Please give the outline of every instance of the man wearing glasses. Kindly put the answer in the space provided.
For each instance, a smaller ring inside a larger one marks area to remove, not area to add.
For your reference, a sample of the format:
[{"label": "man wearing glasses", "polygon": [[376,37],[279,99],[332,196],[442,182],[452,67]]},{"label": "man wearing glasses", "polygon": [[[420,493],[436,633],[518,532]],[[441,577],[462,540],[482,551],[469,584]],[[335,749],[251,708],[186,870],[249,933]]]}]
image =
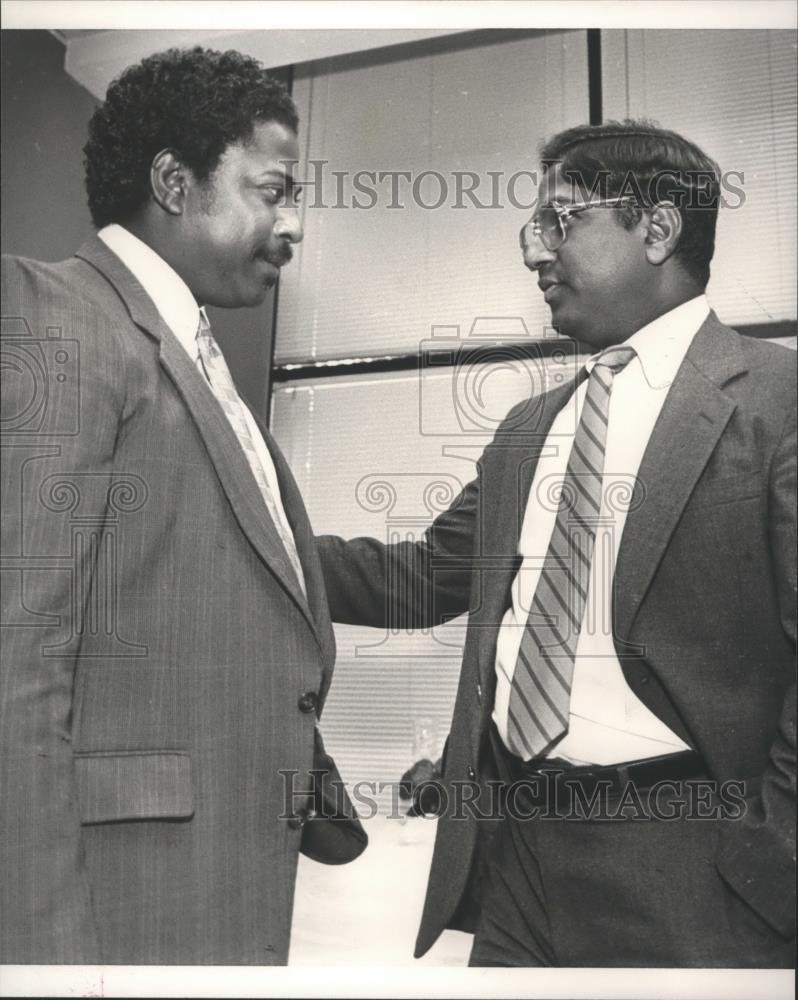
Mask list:
[{"label": "man wearing glasses", "polygon": [[386,547],[372,539],[322,539],[321,550],[334,620],[378,626],[432,624],[468,611],[469,621],[462,672],[444,766],[441,816],[416,954],[424,954],[445,926],[475,931],[472,966],[785,966],[792,960],[794,811],[795,381],[793,358],[781,348],[740,336],[720,323],[705,299],[720,196],[719,168],[689,140],[643,121],[571,128],[546,143],[538,212],[520,232],[523,257],[551,309],[553,326],[592,353],[575,383],[513,408],[479,462],[479,474],[419,542]]}]

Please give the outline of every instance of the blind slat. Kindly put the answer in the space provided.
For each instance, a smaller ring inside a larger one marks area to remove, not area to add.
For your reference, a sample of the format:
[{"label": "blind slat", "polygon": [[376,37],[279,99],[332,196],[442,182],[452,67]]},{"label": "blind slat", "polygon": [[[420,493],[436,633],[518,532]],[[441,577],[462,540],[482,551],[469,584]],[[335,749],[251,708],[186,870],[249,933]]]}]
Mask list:
[{"label": "blind slat", "polygon": [[648,116],[694,141],[719,163],[722,172],[743,172],[745,181],[732,180],[744,189],[745,201],[740,207],[721,209],[708,297],[722,320],[730,325],[763,323],[796,319],[798,177],[796,173],[796,120],[798,113],[796,74],[796,33],[790,30],[686,30],[604,31],[604,118]]},{"label": "blind slat", "polygon": [[[526,172],[537,168],[537,143],[552,132],[585,120],[588,108],[585,31],[523,32],[523,37],[383,62],[373,59],[351,65],[314,63],[298,69],[293,89],[305,127],[304,175],[314,182],[304,189],[304,242],[296,249],[296,263],[281,276],[276,363],[414,353],[435,325],[460,326],[464,333],[482,316],[523,317],[532,336],[543,336],[549,316],[534,280],[522,265],[517,233],[530,216],[535,189]],[[379,192],[376,206],[360,210],[351,206],[353,196],[366,205],[372,199],[355,191],[353,176],[359,171],[388,172],[389,179],[360,181]],[[474,198],[486,208],[477,208],[465,193],[467,173],[477,176]],[[435,204],[444,188],[447,194],[440,208],[424,208]],[[323,170],[310,164],[328,161]],[[337,182],[334,171],[347,175]]]}]

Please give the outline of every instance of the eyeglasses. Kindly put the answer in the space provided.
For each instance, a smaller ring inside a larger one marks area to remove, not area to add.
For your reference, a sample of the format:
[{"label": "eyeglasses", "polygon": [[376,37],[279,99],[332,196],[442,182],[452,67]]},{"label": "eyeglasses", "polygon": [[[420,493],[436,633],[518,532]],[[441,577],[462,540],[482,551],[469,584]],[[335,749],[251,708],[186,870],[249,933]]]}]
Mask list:
[{"label": "eyeglasses", "polygon": [[595,199],[589,202],[572,203],[567,205],[554,201],[540,207],[537,213],[521,232],[521,247],[526,250],[525,229],[531,225],[532,235],[541,241],[546,249],[552,252],[558,250],[566,240],[569,221],[577,214],[597,206],[615,206],[630,201],[630,197],[619,197],[608,199]]}]

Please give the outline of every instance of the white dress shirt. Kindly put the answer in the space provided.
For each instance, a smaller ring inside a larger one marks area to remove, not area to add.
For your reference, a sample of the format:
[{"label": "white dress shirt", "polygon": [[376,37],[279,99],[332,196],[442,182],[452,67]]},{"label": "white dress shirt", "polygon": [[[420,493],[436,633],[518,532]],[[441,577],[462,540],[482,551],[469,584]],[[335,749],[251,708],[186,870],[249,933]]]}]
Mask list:
[{"label": "white dress shirt", "polygon": [[[176,272],[154,250],[119,224],[111,224],[98,231],[98,236],[135,276],[155,305],[161,317],[186,351],[204,380],[205,376],[200,361],[196,337],[199,325],[200,308],[188,287]],[[258,426],[248,406],[244,404],[243,408],[251,436],[274,500],[278,515],[289,537],[294,537],[284,509],[274,463]]]},{"label": "white dress shirt", "polygon": [[[636,357],[615,376],[610,400],[601,507],[584,616],[575,656],[568,731],[549,753],[576,763],[611,764],[685,750],[687,745],[647,708],[626,684],[613,641],[611,621],[611,596],[616,560],[627,516],[631,490],[655,424],[677,372],[694,337],[710,311],[703,294],[675,308],[638,331],[625,342],[636,350]],[[512,678],[524,629],[556,517],[556,487],[564,477],[587,386],[585,379],[557,416],[551,428],[531,486],[519,542],[522,564],[512,584],[512,602],[500,625],[495,665],[497,681],[493,718],[505,745]],[[591,371],[596,355],[585,364]]]}]

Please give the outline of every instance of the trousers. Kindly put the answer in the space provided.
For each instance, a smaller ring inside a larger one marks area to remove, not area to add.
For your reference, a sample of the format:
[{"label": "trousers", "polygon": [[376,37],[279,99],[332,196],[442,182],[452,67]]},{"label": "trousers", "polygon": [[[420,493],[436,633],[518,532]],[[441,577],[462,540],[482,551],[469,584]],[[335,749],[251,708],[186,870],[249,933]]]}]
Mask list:
[{"label": "trousers", "polygon": [[727,802],[707,788],[707,782],[685,782],[657,791],[656,804],[645,790],[630,802],[608,799],[586,811],[584,803],[559,801],[556,809],[525,816],[521,798],[511,814],[504,815],[494,836],[483,875],[481,914],[468,964],[474,966],[792,968],[795,942],[785,939],[725,883],[712,862],[721,825],[739,818],[739,802]]}]

